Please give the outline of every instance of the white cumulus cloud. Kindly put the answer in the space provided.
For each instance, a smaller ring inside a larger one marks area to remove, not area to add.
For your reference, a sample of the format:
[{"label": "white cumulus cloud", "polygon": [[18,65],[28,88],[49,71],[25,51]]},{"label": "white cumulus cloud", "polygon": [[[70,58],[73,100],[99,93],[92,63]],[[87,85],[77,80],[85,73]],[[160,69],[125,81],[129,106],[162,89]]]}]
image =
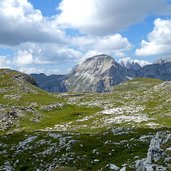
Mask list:
[{"label": "white cumulus cloud", "polygon": [[171,14],[171,6],[167,0],[145,0],[141,1],[137,0],[63,0],[60,4],[59,9],[61,10],[61,14],[58,18],[58,22],[65,25],[67,27],[72,27],[80,29],[83,32],[91,34],[107,34],[115,32],[119,30],[122,30],[133,24],[134,24],[143,20],[148,16],[152,14],[162,15],[166,15]]},{"label": "white cumulus cloud", "polygon": [[149,33],[147,37],[147,40],[142,40],[141,45],[142,46],[138,49],[136,49],[136,55],[140,56],[157,55],[166,55],[171,54],[171,20],[169,19],[163,19],[157,18],[154,22],[154,27],[152,31],[152,32]]},{"label": "white cumulus cloud", "polygon": [[125,50],[126,51],[129,50],[132,46],[128,39],[119,34],[113,34],[115,35],[103,36],[97,36],[93,37],[89,36],[76,37],[72,39],[72,44],[82,51],[84,53],[84,57],[89,57],[95,55],[102,54],[100,53],[105,53],[109,55],[113,54],[117,55],[119,54],[123,54]]},{"label": "white cumulus cloud", "polygon": [[40,43],[49,42],[54,42],[63,43],[65,42],[64,38],[64,34],[57,26],[55,19],[51,18],[44,18],[40,10],[37,10],[33,8],[32,4],[27,1],[29,0],[1,0],[0,3],[0,26],[1,24],[0,31],[0,44],[13,46],[25,42],[42,42]]},{"label": "white cumulus cloud", "polygon": [[43,43],[45,44],[37,43],[24,43],[21,45],[17,46],[16,50],[17,52],[17,54],[15,58],[14,59],[14,64],[18,65],[19,66],[23,65],[38,64],[54,64],[67,61],[77,61],[82,56],[81,52],[72,48],[70,48],[67,46],[61,46],[55,43]]},{"label": "white cumulus cloud", "polygon": [[10,68],[11,61],[5,56],[0,56],[0,68]]},{"label": "white cumulus cloud", "polygon": [[[58,68],[54,66],[61,65],[72,66],[84,58],[104,53],[112,56],[123,57],[133,46],[128,39],[117,32],[122,30],[133,24],[143,21],[145,18],[152,14],[160,15],[171,14],[171,7],[167,0],[144,0],[142,1],[134,0],[62,0],[57,8],[61,10],[61,13],[50,17],[44,17],[40,10],[34,8],[29,0],[0,0],[0,44],[1,48],[5,47],[10,49],[8,54],[4,57],[0,57],[0,67],[9,67],[11,66],[27,73],[42,71],[48,73],[58,72]],[[154,55],[162,53],[171,53],[170,47],[171,41],[171,25],[169,20],[156,19],[154,23],[154,30],[148,35],[147,40],[142,40],[140,48],[136,50],[136,55]],[[77,31],[74,35],[70,34],[70,30],[74,32],[73,28]],[[144,65],[146,61],[138,61]],[[46,66],[53,66],[51,70]],[[6,57],[10,55],[10,60]]]},{"label": "white cumulus cloud", "polygon": [[14,59],[14,63],[20,66],[21,65],[28,65],[33,63],[34,62],[32,52],[30,51],[25,50],[23,51],[19,50],[18,52],[18,56],[15,58]]}]

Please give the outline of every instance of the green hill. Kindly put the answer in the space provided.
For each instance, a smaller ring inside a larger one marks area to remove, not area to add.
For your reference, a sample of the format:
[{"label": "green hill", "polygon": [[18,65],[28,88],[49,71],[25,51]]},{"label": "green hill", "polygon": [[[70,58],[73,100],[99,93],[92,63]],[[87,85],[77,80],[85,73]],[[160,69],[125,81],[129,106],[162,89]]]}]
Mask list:
[{"label": "green hill", "polygon": [[2,132],[7,131],[17,131],[24,130],[28,131],[33,130],[44,128],[51,126],[53,126],[58,123],[68,122],[75,119],[78,113],[82,113],[87,116],[96,112],[100,110],[96,107],[90,110],[88,107],[84,107],[76,105],[72,105],[68,104],[63,98],[57,97],[50,93],[44,91],[33,85],[31,81],[31,77],[27,76],[30,80],[24,79],[25,74],[16,71],[4,70],[0,70],[0,75],[1,79],[0,84],[0,97],[1,113],[0,128]]},{"label": "green hill", "polygon": [[[109,93],[66,93],[54,94],[46,92],[38,88],[32,78],[20,72],[4,69],[0,71],[0,127],[1,131],[0,138],[0,170],[80,170],[112,170],[112,168],[132,171],[140,169],[145,169],[139,167],[161,167],[169,169],[171,155],[170,151],[171,143],[171,112],[171,108],[170,104],[171,98],[171,82],[163,82],[160,80],[144,78],[138,78],[113,87],[113,91]],[[159,147],[152,147],[155,143],[159,143]],[[152,161],[148,165],[149,153]],[[156,155],[151,154],[154,150]]]}]

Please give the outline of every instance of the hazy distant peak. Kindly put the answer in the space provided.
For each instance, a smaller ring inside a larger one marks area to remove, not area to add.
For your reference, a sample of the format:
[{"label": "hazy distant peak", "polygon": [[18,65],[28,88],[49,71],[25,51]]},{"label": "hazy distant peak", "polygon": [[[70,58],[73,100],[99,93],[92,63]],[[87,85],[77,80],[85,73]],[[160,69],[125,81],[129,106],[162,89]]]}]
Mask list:
[{"label": "hazy distant peak", "polygon": [[154,64],[161,64],[171,62],[171,56],[167,57],[165,57],[159,58],[156,62],[155,60]]},{"label": "hazy distant peak", "polygon": [[141,68],[141,67],[137,62],[133,61],[125,61],[127,62],[122,61],[121,60],[120,65],[126,68],[127,69],[132,69],[137,70]]}]

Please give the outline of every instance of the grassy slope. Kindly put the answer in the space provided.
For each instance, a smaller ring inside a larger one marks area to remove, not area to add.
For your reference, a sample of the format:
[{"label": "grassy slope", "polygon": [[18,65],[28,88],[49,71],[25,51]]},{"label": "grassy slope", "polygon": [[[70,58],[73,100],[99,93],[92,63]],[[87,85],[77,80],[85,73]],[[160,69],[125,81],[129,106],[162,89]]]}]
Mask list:
[{"label": "grassy slope", "polygon": [[[153,124],[157,127],[166,126],[171,128],[171,119],[169,111],[171,111],[170,101],[171,97],[169,91],[171,88],[171,83],[167,83],[164,87],[161,80],[145,78],[139,78],[132,80],[120,85],[113,87],[113,92],[109,93],[100,94],[92,93],[75,94],[71,93],[66,96],[63,96],[65,100],[73,104],[79,104],[82,106],[90,106],[88,107],[96,106],[107,109],[115,109],[120,110],[110,115],[100,114],[96,114],[88,118],[81,121],[76,120],[69,124],[68,129],[71,130],[77,130],[80,132],[96,132],[109,129],[110,128],[120,126],[134,126],[146,128]],[[143,122],[125,121],[121,123],[111,122],[111,124],[104,122],[120,117],[127,116],[129,117],[134,116],[141,119],[140,117],[144,115],[149,119]],[[122,114],[118,114],[121,110]]]},{"label": "grassy slope", "polygon": [[[7,92],[1,91],[0,94],[0,103],[4,105],[5,105],[6,110],[11,110],[12,106],[14,106],[18,109],[22,109],[24,108],[31,107],[34,111],[34,113],[29,112],[25,112],[24,116],[19,118],[20,124],[19,128],[16,129],[19,129],[29,131],[53,126],[56,124],[63,122],[68,122],[74,120],[78,117],[81,118],[85,116],[93,114],[99,111],[99,108],[95,107],[90,109],[88,107],[73,105],[68,105],[64,99],[63,98],[59,98],[50,93],[44,91],[32,85],[25,82],[24,83],[19,80],[14,79],[13,77],[19,73],[15,71],[1,70],[0,73],[1,79],[0,84],[0,88],[4,90],[7,90]],[[61,103],[65,105],[61,108],[58,108],[50,111],[42,110],[41,107],[45,105],[50,105],[55,103]],[[35,123],[36,122],[32,122],[33,118],[38,116],[40,117],[40,121]],[[18,96],[18,95],[22,97],[12,99],[11,96]],[[10,98],[6,98],[3,96],[7,95],[11,97]],[[7,72],[4,75],[3,72]],[[8,131],[15,129],[13,128]]]},{"label": "grassy slope", "polygon": [[[161,90],[157,90],[153,88],[159,85],[163,82],[155,79],[141,78],[135,79],[114,87],[113,92],[104,94],[90,93],[81,94],[77,93],[69,93],[64,96],[62,94],[56,95],[51,94],[44,91],[34,86],[27,83],[23,83],[11,77],[19,73],[13,71],[1,76],[0,88],[8,90],[6,93],[0,92],[0,103],[6,105],[9,111],[11,106],[15,106],[19,109],[26,107],[30,107],[36,112],[29,112],[19,119],[20,123],[19,129],[29,131],[40,129],[43,129],[48,127],[52,128],[56,125],[58,126],[56,130],[60,127],[66,127],[66,130],[70,131],[83,132],[95,132],[107,130],[108,128],[119,125],[114,123],[109,124],[105,124],[104,121],[107,121],[119,116],[119,114],[109,115],[97,114],[97,112],[102,111],[104,107],[107,109],[117,108],[120,110],[124,109],[123,111],[123,115],[129,116],[138,114],[131,111],[133,113],[126,113],[127,107],[131,105],[131,110],[137,107],[143,107],[142,114],[145,114],[149,117],[153,118],[152,122],[162,125],[166,126],[170,126],[170,117],[162,117],[167,114],[168,114],[171,108],[167,100],[171,98],[171,94],[165,95],[164,94],[167,90],[169,86]],[[50,111],[45,111],[41,109],[42,106],[47,105],[53,104],[56,103],[62,103],[65,105],[61,108],[57,108]],[[131,125],[145,127],[148,122],[138,124],[131,121],[118,124],[121,126]],[[8,99],[3,96],[8,94],[9,95],[21,95],[20,99]],[[39,121],[37,123],[32,121],[35,117],[39,117]],[[25,92],[24,87],[28,87]],[[64,129],[58,129],[61,131]],[[29,91],[27,90],[29,87]],[[81,121],[79,120],[84,119]]]},{"label": "grassy slope", "polygon": [[[7,160],[17,170],[35,170],[35,168],[39,168],[43,170],[47,169],[48,164],[55,162],[54,160],[57,160],[57,164],[63,166],[68,166],[69,168],[87,170],[97,170],[103,168],[103,170],[109,170],[104,167],[109,163],[113,163],[120,167],[124,164],[129,165],[135,160],[135,157],[142,158],[146,156],[146,154],[150,139],[146,138],[144,142],[138,139],[143,135],[153,135],[157,130],[150,129],[145,122],[140,123],[128,122],[120,123],[104,124],[105,119],[115,118],[115,115],[96,115],[99,111],[104,110],[104,106],[108,109],[117,108],[121,109],[125,106],[133,106],[134,109],[137,106],[145,106],[142,112],[151,117],[156,118],[153,122],[166,126],[171,127],[171,122],[169,114],[171,108],[169,105],[169,100],[171,96],[169,92],[171,85],[163,86],[161,87],[162,81],[153,79],[146,79],[142,78],[133,80],[117,86],[113,88],[113,92],[104,94],[88,93],[81,93],[53,94],[45,92],[34,86],[24,83],[22,86],[21,82],[11,78],[18,73],[14,71],[4,75],[0,74],[1,79],[0,84],[0,89],[7,90],[7,92],[0,91],[0,103],[6,105],[6,110],[11,110],[11,106],[15,106],[19,109],[31,106],[35,111],[35,113],[30,112],[26,112],[25,115],[19,118],[20,125],[17,127],[12,127],[7,131],[1,132],[0,139],[0,151],[4,152],[0,154],[0,166],[4,164]],[[59,138],[54,138],[49,135],[49,133],[59,134],[63,137],[68,137],[65,143],[75,140],[73,144],[62,147],[60,145]],[[116,135],[111,132],[112,128],[122,127],[121,126],[127,127],[127,128],[135,126],[134,130]],[[61,103],[65,104],[62,108],[58,108],[48,112],[41,109],[41,106],[52,104],[56,103]],[[36,136],[36,139],[29,143],[22,149],[19,148],[21,142],[32,136]],[[4,98],[6,94],[11,95],[21,95],[21,98],[13,100]],[[55,125],[60,126],[52,131],[35,131],[49,127],[54,128]],[[39,122],[33,122],[32,118],[39,116],[40,118]],[[58,132],[59,130],[64,131],[59,127],[64,125],[66,132]],[[19,130],[15,133],[4,134],[4,133],[13,131],[14,129]],[[125,115],[130,116],[135,114],[134,112],[129,114],[125,112]],[[50,153],[46,152],[44,156],[41,154],[49,149]],[[80,134],[71,134],[67,132],[76,132]],[[24,90],[23,87],[28,87],[29,91]],[[94,162],[94,159],[98,159],[100,162]],[[127,170],[133,171],[134,169],[128,168]],[[93,153],[94,148],[98,153]],[[41,145],[42,139],[44,143]],[[18,163],[15,162],[19,159]],[[84,121],[78,121],[82,119]],[[158,128],[159,130],[164,128]],[[167,117],[162,117],[167,115]]]}]

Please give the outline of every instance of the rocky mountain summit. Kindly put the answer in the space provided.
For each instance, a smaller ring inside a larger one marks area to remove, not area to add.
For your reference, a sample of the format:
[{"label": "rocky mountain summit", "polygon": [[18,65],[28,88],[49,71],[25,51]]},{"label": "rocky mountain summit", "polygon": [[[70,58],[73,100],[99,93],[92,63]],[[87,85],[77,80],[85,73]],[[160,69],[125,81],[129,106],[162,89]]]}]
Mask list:
[{"label": "rocky mountain summit", "polygon": [[68,77],[65,82],[67,87],[68,91],[81,92],[86,92],[90,91],[95,92],[106,92],[111,91],[112,87],[113,86],[125,81],[128,80],[128,76],[125,68],[118,64],[112,57],[102,54],[103,55],[98,55],[87,59],[82,63],[73,68],[72,72],[66,77]]},{"label": "rocky mountain summit", "polygon": [[[44,74],[31,74],[31,75],[36,81],[39,87],[47,91],[54,92],[67,92],[65,91],[74,92],[108,92],[112,90],[112,86],[119,84],[129,79],[130,78],[126,68],[129,66],[122,66],[118,63],[111,57],[107,55],[103,54],[101,54],[87,59],[83,62],[74,67],[70,73],[66,75],[53,75],[47,76]],[[133,67],[140,67],[136,64],[129,64]]]}]

